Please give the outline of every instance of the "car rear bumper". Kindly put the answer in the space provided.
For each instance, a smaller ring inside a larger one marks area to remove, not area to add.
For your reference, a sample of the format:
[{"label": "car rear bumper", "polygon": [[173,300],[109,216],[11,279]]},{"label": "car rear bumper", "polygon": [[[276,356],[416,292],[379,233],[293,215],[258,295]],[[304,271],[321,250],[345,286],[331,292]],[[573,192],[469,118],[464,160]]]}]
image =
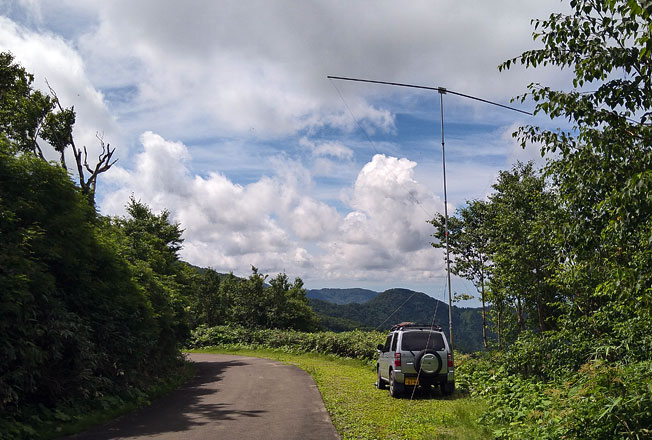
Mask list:
[{"label": "car rear bumper", "polygon": [[[419,383],[425,385],[437,385],[443,382],[454,382],[454,371],[449,371],[448,373],[433,375],[435,376],[426,376],[422,375],[418,377]],[[395,379],[398,383],[405,384],[405,378],[417,378],[417,373],[404,373],[399,371],[395,371]]]}]

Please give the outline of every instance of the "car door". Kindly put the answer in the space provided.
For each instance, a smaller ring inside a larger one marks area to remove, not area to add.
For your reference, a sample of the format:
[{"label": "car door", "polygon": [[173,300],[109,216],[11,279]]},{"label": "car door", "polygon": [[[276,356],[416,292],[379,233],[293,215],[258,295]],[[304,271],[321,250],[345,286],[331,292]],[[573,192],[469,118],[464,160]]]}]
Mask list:
[{"label": "car door", "polygon": [[388,379],[389,375],[390,357],[393,359],[390,350],[393,334],[389,334],[387,338],[383,347],[383,349],[379,355],[379,370],[381,375],[384,379]]}]

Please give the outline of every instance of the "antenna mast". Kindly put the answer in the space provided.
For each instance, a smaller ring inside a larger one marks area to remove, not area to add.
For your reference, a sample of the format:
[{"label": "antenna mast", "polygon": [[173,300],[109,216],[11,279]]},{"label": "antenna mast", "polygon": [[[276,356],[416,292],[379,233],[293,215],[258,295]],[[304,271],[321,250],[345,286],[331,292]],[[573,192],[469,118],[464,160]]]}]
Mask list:
[{"label": "antenna mast", "polygon": [[449,326],[450,344],[452,348],[454,341],[452,323],[452,298],[451,287],[450,264],[450,258],[448,238],[448,222],[447,199],[445,156],[444,126],[443,105],[443,95],[448,93],[500,107],[532,116],[532,113],[512,107],[501,104],[470,95],[448,90],[442,87],[432,87],[408,84],[355,78],[332,76],[326,76],[331,79],[359,82],[380,84],[437,91],[440,96],[441,134],[442,155],[443,177],[444,201],[445,225],[445,237],[446,251],[447,273],[449,308]]}]

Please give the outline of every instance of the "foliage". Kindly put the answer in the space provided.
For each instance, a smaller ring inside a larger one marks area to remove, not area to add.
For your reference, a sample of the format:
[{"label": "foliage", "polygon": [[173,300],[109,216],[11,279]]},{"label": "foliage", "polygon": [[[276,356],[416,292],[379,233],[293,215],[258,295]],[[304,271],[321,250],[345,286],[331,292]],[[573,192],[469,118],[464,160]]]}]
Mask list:
[{"label": "foliage", "polygon": [[189,342],[190,348],[221,347],[231,347],[235,346],[252,348],[281,349],[294,353],[308,353],[312,352],[366,360],[375,359],[377,345],[385,340],[386,334],[378,332],[371,332],[355,331],[338,333],[330,332],[301,332],[293,330],[269,329],[253,330],[245,327],[225,326],[209,327],[201,326],[192,332],[192,336]]},{"label": "foliage", "polygon": [[3,51],[0,55],[0,124],[3,143],[12,153],[19,152],[28,153],[44,159],[43,151],[39,143],[39,137],[50,143],[59,154],[63,152],[71,135],[75,119],[74,113],[71,108],[59,112],[55,112],[56,104],[53,98],[37,90],[33,90],[32,84],[34,79],[33,75],[26,72],[24,68],[14,62],[14,57],[9,53]]},{"label": "foliage", "polygon": [[221,275],[211,269],[204,270],[193,277],[191,281],[192,287],[187,298],[190,303],[189,309],[193,326],[202,325],[210,326],[228,324],[255,329],[267,328],[291,329],[308,331],[315,330],[318,326],[317,316],[309,306],[302,280],[298,277],[291,283],[285,273],[279,273],[267,283],[268,276],[260,274],[257,268],[252,267],[252,275],[247,279],[241,279],[231,274]]},{"label": "foliage", "polygon": [[[44,152],[43,143],[50,146],[59,157],[59,165],[67,172],[66,155],[67,148],[71,148],[75,159],[80,188],[93,204],[97,179],[100,174],[110,169],[116,160],[111,161],[115,150],[105,143],[101,136],[97,135],[102,151],[94,168],[88,164],[86,146],[81,150],[74,144],[73,131],[76,115],[73,107],[63,108],[54,90],[50,87],[50,94],[45,94],[33,88],[34,76],[14,61],[13,55],[3,51],[0,55],[0,148],[11,154],[28,154],[47,162],[48,153]],[[90,174],[85,178],[85,172]]]},{"label": "foliage", "polygon": [[178,365],[163,377],[153,379],[146,385],[139,388],[129,388],[122,391],[118,394],[103,394],[82,400],[66,401],[56,407],[52,408],[41,405],[25,408],[24,421],[18,422],[9,419],[0,419],[0,431],[3,435],[3,439],[21,438],[34,439],[52,439],[81,432],[97,425],[111,421],[122,415],[143,407],[180,386],[192,377],[195,373],[194,365],[180,359]]},{"label": "foliage", "polygon": [[52,407],[71,399],[85,399],[105,392],[116,392],[139,384],[160,367],[149,364],[149,356],[158,350],[151,340],[155,326],[151,307],[139,288],[133,281],[128,267],[118,255],[113,244],[99,234],[95,212],[62,169],[30,156],[14,156],[0,151],[0,283],[3,287],[0,292],[0,408],[5,417],[21,419],[31,405]]},{"label": "foliage", "polygon": [[[100,141],[105,149],[93,171],[71,137],[76,115],[72,108],[64,109],[53,91],[48,95],[32,88],[33,76],[15,63],[11,54],[0,53],[0,286],[0,426],[3,438],[21,436],[33,438],[42,434],[35,429],[49,421],[67,421],[89,401],[108,405],[140,394],[161,376],[179,367],[179,343],[188,333],[183,302],[192,272],[180,270],[177,252],[181,243],[181,230],[169,221],[167,214],[153,215],[146,206],[133,201],[128,208],[131,218],[111,220],[98,216],[93,206],[93,195],[97,175],[109,168],[112,151]],[[77,162],[80,187],[74,185],[67,173],[64,151],[71,146]],[[47,143],[60,155],[59,162],[48,162],[43,147]],[[82,167],[92,174],[85,180]]]},{"label": "foliage", "polygon": [[308,305],[302,280],[298,278],[291,284],[286,274],[281,273],[269,281],[269,286],[265,285],[266,276],[259,274],[257,268],[252,267],[252,275],[246,280],[238,279],[231,274],[224,279],[221,286],[221,291],[225,299],[227,306],[225,323],[240,325],[251,328],[275,328],[305,330],[312,330],[316,328],[317,322],[316,317]]},{"label": "foliage", "polygon": [[[523,146],[535,142],[549,158],[544,172],[553,194],[552,202],[534,205],[543,208],[541,219],[522,228],[523,216],[519,210],[504,211],[505,216],[494,223],[507,240],[519,242],[514,254],[505,253],[505,260],[492,256],[491,294],[519,286],[526,304],[536,300],[518,280],[527,280],[533,273],[525,263],[532,248],[543,255],[544,310],[553,310],[536,333],[523,326],[515,330],[506,349],[462,364],[457,372],[467,388],[488,399],[490,409],[484,416],[498,438],[647,438],[651,436],[652,380],[650,358],[652,338],[649,334],[652,323],[652,219],[652,81],[652,2],[631,0],[571,0],[571,14],[553,14],[546,20],[533,21],[543,48],[528,51],[500,66],[507,69],[518,63],[530,68],[548,64],[572,70],[574,78],[571,91],[559,91],[534,83],[520,100],[533,99],[537,112],[572,122],[569,130],[549,130],[534,126],[521,127],[516,134]],[[528,192],[520,190],[517,202],[528,202]],[[499,277],[497,268],[504,262],[509,270]],[[530,242],[518,240],[535,232]],[[525,311],[524,317],[534,316],[535,310]]]},{"label": "foliage", "polygon": [[178,252],[183,241],[181,228],[178,224],[170,222],[167,210],[157,215],[145,204],[135,200],[132,196],[127,207],[128,217],[119,217],[103,220],[102,232],[106,240],[113,240],[116,246],[116,250],[127,263],[134,281],[142,291],[153,311],[156,328],[155,334],[151,335],[157,351],[150,353],[150,361],[162,364],[178,355],[179,344],[187,338],[190,330],[186,312],[186,291],[190,286],[190,281],[186,282],[185,266],[179,261]]},{"label": "foliage", "polygon": [[190,303],[189,311],[190,327],[195,328],[202,324],[209,326],[215,326],[224,322],[226,306],[220,292],[221,275],[214,270],[210,268],[201,271],[197,271],[189,265],[186,265],[186,271],[189,275],[187,277],[191,285],[191,291],[188,299]]},{"label": "foliage", "polygon": [[[486,309],[486,293],[485,289],[491,269],[491,263],[488,256],[489,252],[489,234],[488,221],[489,217],[488,204],[483,201],[477,200],[472,202],[468,202],[468,206],[457,210],[456,215],[448,219],[438,213],[430,223],[434,226],[436,231],[433,235],[438,241],[431,243],[434,248],[448,248],[447,261],[450,260],[450,272],[473,282],[480,295],[482,307],[482,336],[484,347],[488,348]],[[462,294],[462,298],[471,296]]]},{"label": "foliage", "polygon": [[567,374],[565,379],[543,381],[510,372],[493,354],[479,359],[467,359],[457,367],[458,383],[471,391],[472,395],[486,399],[490,410],[482,416],[481,421],[491,425],[495,438],[508,439],[537,438],[546,439],[570,438],[585,439],[649,438],[652,424],[652,363],[647,361],[626,365],[619,363],[612,364],[599,360],[583,364],[576,374]]},{"label": "foliage", "polygon": [[[556,196],[546,185],[544,178],[535,171],[532,163],[518,163],[509,171],[501,171],[488,200],[476,200],[467,202],[467,206],[459,209],[449,220],[449,245],[451,253],[451,272],[472,281],[481,295],[483,306],[483,338],[487,347],[485,323],[485,302],[492,304],[488,314],[492,315],[492,322],[500,347],[513,342],[519,332],[534,328],[541,332],[555,327],[555,319],[559,314],[555,305],[560,299],[559,294],[550,281],[550,276],[557,264],[554,244],[550,240],[555,219],[559,214],[555,204]],[[432,246],[442,247],[445,234],[444,219],[440,214],[431,221],[436,231],[432,236],[440,240]]]},{"label": "foliage", "polygon": [[544,153],[556,153],[546,170],[558,189],[566,220],[559,225],[558,244],[563,251],[563,261],[555,279],[568,293],[571,306],[568,311],[577,319],[588,318],[599,335],[608,332],[613,325],[636,316],[650,316],[651,305],[652,274],[649,263],[652,251],[652,199],[648,190],[652,182],[652,50],[652,29],[649,24],[652,7],[648,2],[626,1],[574,1],[570,3],[574,12],[569,15],[553,15],[547,20],[537,20],[534,25],[541,30],[534,36],[543,40],[544,48],[527,52],[503,65],[506,69],[515,61],[532,68],[544,63],[571,68],[575,76],[572,91],[564,92],[533,84],[522,98],[530,97],[537,103],[536,112],[569,119],[575,124],[572,132],[545,130],[530,126],[522,127],[517,134],[522,143],[540,142]]}]

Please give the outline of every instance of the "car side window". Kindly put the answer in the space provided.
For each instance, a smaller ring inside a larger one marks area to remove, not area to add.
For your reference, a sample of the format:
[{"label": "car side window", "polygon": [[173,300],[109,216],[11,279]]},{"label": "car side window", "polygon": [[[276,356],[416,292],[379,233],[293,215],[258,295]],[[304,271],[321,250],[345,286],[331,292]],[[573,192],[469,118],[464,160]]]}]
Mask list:
[{"label": "car side window", "polygon": [[383,352],[385,352],[389,351],[389,349],[391,341],[392,336],[391,334],[387,337],[383,350]]},{"label": "car side window", "polygon": [[391,351],[396,351],[397,347],[397,343],[399,336],[397,332],[394,336],[394,338],[391,347]]}]

